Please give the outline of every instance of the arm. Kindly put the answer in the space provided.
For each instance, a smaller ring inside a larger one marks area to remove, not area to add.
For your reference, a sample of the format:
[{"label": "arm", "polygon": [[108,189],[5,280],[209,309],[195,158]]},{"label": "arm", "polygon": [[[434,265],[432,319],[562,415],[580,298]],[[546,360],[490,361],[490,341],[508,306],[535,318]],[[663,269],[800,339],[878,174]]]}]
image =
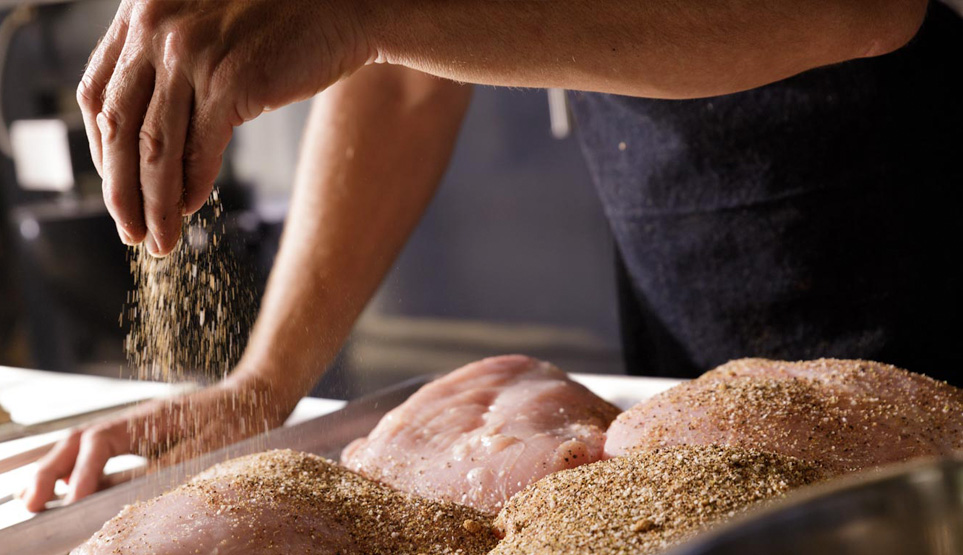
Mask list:
[{"label": "arm", "polygon": [[290,407],[306,394],[335,356],[358,315],[383,278],[421,216],[447,166],[459,125],[470,98],[471,88],[400,67],[370,67],[323,93],[317,100],[309,120],[286,227],[257,322],[237,373],[257,375],[277,382],[290,392],[287,402]]},{"label": "arm", "polygon": [[905,43],[916,32],[926,8],[927,0],[284,0],[206,1],[124,0],[104,40],[93,54],[78,91],[94,163],[104,179],[104,198],[122,239],[130,245],[146,241],[148,252],[161,257],[172,250],[180,235],[180,215],[196,212],[207,198],[233,128],[269,109],[309,97],[376,60],[466,82],[515,86],[548,86],[667,98],[719,95],[762,85],[817,66],[888,52]]},{"label": "arm", "polygon": [[462,81],[496,85],[564,88],[663,98],[703,97],[731,93],[767,84],[813,68],[860,57],[884,54],[904,45],[917,31],[926,9],[927,0],[589,0],[490,1],[486,0],[417,0],[402,2],[376,2],[369,16],[368,32],[377,59]]},{"label": "arm", "polygon": [[[261,421],[270,427],[279,426],[332,360],[356,318],[392,263],[432,196],[447,164],[471,88],[399,67],[371,67],[334,86],[316,99],[306,130],[288,220],[259,317],[241,363],[224,382],[172,402],[161,401],[138,407],[128,414],[73,433],[42,460],[34,480],[23,494],[28,509],[39,512],[52,497],[57,479],[70,477],[69,503],[97,490],[104,465],[110,457],[134,451],[161,451],[162,463],[171,463],[232,443],[262,430]],[[257,428],[238,424],[244,420],[256,422]]]}]

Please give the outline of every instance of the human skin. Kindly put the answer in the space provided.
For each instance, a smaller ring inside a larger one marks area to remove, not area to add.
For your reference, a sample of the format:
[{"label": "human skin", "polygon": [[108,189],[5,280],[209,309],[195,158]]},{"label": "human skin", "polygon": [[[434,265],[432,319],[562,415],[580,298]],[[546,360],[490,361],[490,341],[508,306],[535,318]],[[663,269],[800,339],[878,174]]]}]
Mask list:
[{"label": "human skin", "polygon": [[[229,403],[237,415],[257,412],[269,428],[279,426],[332,360],[357,317],[383,277],[432,196],[446,165],[463,115],[471,95],[471,88],[400,67],[383,66],[366,68],[321,94],[315,101],[305,135],[284,235],[255,326],[240,365],[222,382],[172,402],[162,401],[135,408],[132,412],[75,431],[39,462],[39,470],[22,495],[28,509],[39,512],[52,497],[57,479],[69,480],[68,504],[98,490],[105,463],[110,457],[141,450],[150,437],[140,430],[158,429],[156,444],[147,446],[160,454],[162,463],[178,461],[187,454],[197,454],[265,430],[263,425],[238,429],[235,418],[219,412]],[[191,420],[180,427],[183,417]]]},{"label": "human skin", "polygon": [[[282,244],[249,345],[237,369],[224,382],[177,402],[202,414],[213,412],[222,395],[267,400],[273,406],[267,425],[278,425],[330,362],[425,209],[446,166],[471,90],[450,81],[517,86],[550,86],[664,98],[686,98],[734,92],[771,82],[817,66],[893,51],[911,38],[925,14],[925,0],[734,0],[713,4],[681,0],[647,2],[568,0],[499,1],[273,0],[217,1],[125,0],[88,66],[78,92],[95,166],[104,179],[104,199],[125,244],[145,243],[150,253],[163,256],[177,244],[182,214],[191,214],[205,203],[233,128],[265,111],[326,91],[318,97],[309,121]],[[137,442],[123,417],[78,430],[41,461],[38,474],[22,496],[31,510],[42,510],[58,479],[70,477],[70,502],[96,491],[107,458],[130,451]],[[219,433],[224,419],[211,419],[211,431],[171,430],[203,447],[218,446],[202,439],[238,436]],[[173,421],[162,402],[129,417]]]},{"label": "human skin", "polygon": [[171,252],[180,235],[180,215],[196,211],[206,201],[233,128],[263,112],[313,95],[370,63],[399,65],[462,82],[523,87],[555,87],[664,98],[682,98],[729,93],[762,85],[819,66],[892,51],[914,35],[925,13],[926,0],[731,0],[709,3],[692,0],[658,0],[649,2],[570,0],[489,1],[483,0],[269,0],[219,1],[125,0],[85,72],[78,93],[95,165],[104,179],[104,199],[124,241],[133,245],[146,239],[149,252],[159,256]]}]

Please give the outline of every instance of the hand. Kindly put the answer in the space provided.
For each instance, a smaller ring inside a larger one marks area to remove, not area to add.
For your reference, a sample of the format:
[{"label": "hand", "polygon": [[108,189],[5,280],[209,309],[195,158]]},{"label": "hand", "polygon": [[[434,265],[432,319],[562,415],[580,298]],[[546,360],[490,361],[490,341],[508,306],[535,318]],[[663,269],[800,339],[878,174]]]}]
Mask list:
[{"label": "hand", "polygon": [[56,481],[63,478],[71,486],[64,502],[71,503],[99,490],[102,484],[104,466],[111,457],[131,453],[147,456],[155,467],[174,464],[223,447],[281,425],[296,403],[280,401],[269,386],[255,379],[235,380],[229,378],[218,384],[173,400],[158,400],[139,405],[124,415],[74,431],[39,461],[39,467],[33,481],[21,495],[28,509],[34,512],[42,511],[47,501],[53,500]]},{"label": "hand", "polygon": [[125,244],[137,244],[145,240],[149,252],[157,257],[171,252],[179,239],[182,216],[197,211],[208,198],[234,127],[270,109],[308,98],[363,66],[371,57],[361,23],[363,0],[140,0],[123,0],[105,37],[93,53],[77,92],[95,166],[103,179],[105,203]]}]

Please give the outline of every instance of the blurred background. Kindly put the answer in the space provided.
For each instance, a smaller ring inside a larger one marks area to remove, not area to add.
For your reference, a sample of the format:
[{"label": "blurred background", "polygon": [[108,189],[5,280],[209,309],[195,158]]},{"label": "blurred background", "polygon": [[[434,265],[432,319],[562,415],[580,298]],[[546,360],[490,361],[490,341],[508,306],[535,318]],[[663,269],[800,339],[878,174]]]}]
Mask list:
[{"label": "blurred background", "polygon": [[[484,356],[518,352],[549,359],[567,371],[621,373],[612,242],[575,138],[552,138],[546,92],[478,87],[447,175],[428,212],[336,362],[316,389],[315,395],[349,398],[417,374],[445,371]],[[101,199],[100,182],[90,159],[75,92],[88,56],[113,16],[118,2],[98,0],[22,4],[0,1],[0,365],[112,376],[128,375],[122,344],[127,330],[118,321],[127,293],[133,288],[126,247],[121,244]],[[239,271],[260,291],[271,268],[286,213],[301,132],[309,106],[308,101],[266,114],[236,130],[218,184],[226,208],[227,244],[241,262]]]}]

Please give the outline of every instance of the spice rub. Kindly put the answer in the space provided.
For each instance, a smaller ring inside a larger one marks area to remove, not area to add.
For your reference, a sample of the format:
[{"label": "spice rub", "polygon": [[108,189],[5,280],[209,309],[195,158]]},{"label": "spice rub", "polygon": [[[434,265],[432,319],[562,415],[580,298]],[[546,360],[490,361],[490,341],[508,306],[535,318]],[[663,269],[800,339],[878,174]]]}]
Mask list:
[{"label": "spice rub", "polygon": [[817,462],[836,472],[858,470],[925,456],[945,455],[963,447],[963,391],[941,382],[888,365],[868,361],[824,359],[804,362],[787,362],[745,358],[725,364],[695,380],[676,386],[624,412],[609,429],[606,442],[606,456],[617,456],[638,448],[647,449],[677,445],[721,445],[752,448]]},{"label": "spice rub", "polygon": [[642,555],[656,553],[688,539],[707,527],[767,500],[778,498],[789,490],[822,480],[828,474],[817,465],[793,458],[746,449],[711,446],[684,446],[644,451],[556,473],[539,481],[512,498],[495,520],[495,526],[505,537],[490,555],[519,555],[526,554],[559,555],[591,553],[597,555]]},{"label": "spice rub", "polygon": [[286,450],[277,450],[244,457],[216,465],[175,490],[146,502],[127,507],[74,553],[79,554],[149,553],[168,555],[195,553],[241,554],[246,553],[357,554],[486,554],[496,543],[489,517],[468,507],[423,499],[396,491],[362,477],[318,456]]}]

